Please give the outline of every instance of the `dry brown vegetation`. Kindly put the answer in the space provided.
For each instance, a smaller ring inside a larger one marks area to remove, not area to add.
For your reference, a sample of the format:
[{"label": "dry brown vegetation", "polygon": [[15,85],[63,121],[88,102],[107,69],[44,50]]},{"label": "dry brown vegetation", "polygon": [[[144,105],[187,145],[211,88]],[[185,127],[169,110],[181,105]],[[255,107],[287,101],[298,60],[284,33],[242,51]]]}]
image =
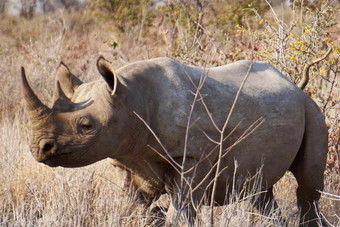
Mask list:
[{"label": "dry brown vegetation", "polygon": [[[222,65],[240,59],[252,59],[268,61],[274,65],[295,83],[299,81],[303,66],[307,62],[322,55],[328,47],[333,47],[333,52],[327,60],[319,63],[311,68],[311,80],[305,91],[317,102],[324,113],[329,129],[329,155],[325,177],[325,188],[320,201],[320,212],[332,226],[340,226],[340,165],[339,161],[340,119],[340,56],[338,47],[340,44],[337,5],[331,5],[326,1],[324,5],[320,4],[310,8],[296,4],[294,8],[288,8],[283,11],[280,7],[272,10],[264,3],[259,9],[255,5],[247,4],[237,13],[242,13],[246,9],[247,14],[240,17],[225,17],[229,9],[226,5],[226,1],[201,1],[201,7],[189,1],[185,4],[180,1],[173,1],[173,5],[161,8],[150,8],[146,1],[130,11],[104,11],[99,7],[94,7],[98,1],[92,0],[84,10],[76,12],[59,11],[54,13],[29,19],[0,15],[0,158],[0,226],[144,226],[149,224],[150,211],[138,203],[136,196],[131,192],[122,191],[124,177],[105,160],[90,166],[76,169],[50,168],[35,162],[29,152],[28,141],[30,132],[21,97],[19,79],[20,65],[25,66],[32,87],[44,103],[49,103],[52,93],[55,69],[61,60],[68,64],[74,73],[86,82],[99,78],[94,62],[100,53],[110,60],[116,68],[129,62],[161,56],[168,56],[185,63],[206,66]],[[262,216],[250,205],[250,201],[235,194],[232,199],[234,203],[215,210],[215,226],[279,226],[277,213],[273,211],[268,217]],[[283,215],[288,221],[288,226],[297,226],[299,220],[295,196],[296,181],[288,172],[275,186],[275,194]],[[210,223],[208,210],[202,208],[197,225],[205,226]],[[112,16],[114,12],[122,14]],[[159,202],[166,203],[166,198]]]}]

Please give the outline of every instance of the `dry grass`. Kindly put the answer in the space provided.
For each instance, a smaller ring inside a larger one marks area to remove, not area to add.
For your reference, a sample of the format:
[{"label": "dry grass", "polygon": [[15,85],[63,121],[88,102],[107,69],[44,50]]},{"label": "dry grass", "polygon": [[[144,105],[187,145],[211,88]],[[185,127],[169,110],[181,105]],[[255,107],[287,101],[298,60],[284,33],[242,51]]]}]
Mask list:
[{"label": "dry grass", "polygon": [[[160,29],[159,39],[165,42],[156,42],[154,38],[140,35],[141,24],[124,35],[119,33],[110,27],[110,23],[104,23],[80,14],[60,13],[29,19],[3,17],[0,22],[0,147],[0,226],[145,226],[149,223],[150,211],[139,204],[135,194],[122,191],[124,177],[105,160],[90,166],[76,169],[50,168],[35,162],[29,152],[28,141],[30,131],[22,103],[19,83],[19,67],[24,65],[33,88],[41,99],[46,103],[50,100],[54,79],[53,75],[60,60],[65,61],[82,80],[88,81],[99,78],[93,63],[100,52],[112,60],[115,67],[121,66],[128,61],[172,54],[175,47],[169,46],[171,42],[164,24],[164,32]],[[214,209],[216,226],[279,226],[277,213],[273,211],[268,217],[262,216],[251,205],[249,200],[233,195],[233,204]],[[340,226],[340,184],[338,151],[334,150],[330,155],[328,166],[325,176],[325,191],[331,195],[323,194],[320,203],[321,212],[333,226]],[[283,217],[288,220],[288,226],[298,226],[298,213],[295,196],[296,181],[291,174],[286,174],[275,186],[275,192]],[[209,210],[203,207],[199,214],[198,226],[205,226],[210,223]],[[335,123],[332,136],[335,142],[339,137],[338,123],[333,119]],[[216,62],[221,62],[220,56],[216,55]],[[330,149],[334,148],[334,143],[330,142]],[[118,43],[119,47],[113,46],[114,41]],[[196,55],[200,55],[199,50]]]}]

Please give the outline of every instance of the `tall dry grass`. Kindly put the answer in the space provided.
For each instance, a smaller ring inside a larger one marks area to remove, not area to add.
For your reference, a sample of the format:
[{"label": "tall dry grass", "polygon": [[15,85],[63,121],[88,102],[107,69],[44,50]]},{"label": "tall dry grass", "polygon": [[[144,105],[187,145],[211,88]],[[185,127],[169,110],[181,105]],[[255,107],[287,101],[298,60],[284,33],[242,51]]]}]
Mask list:
[{"label": "tall dry grass", "polygon": [[[19,81],[19,69],[21,65],[25,66],[32,87],[44,103],[48,103],[51,97],[56,67],[62,59],[82,80],[87,81],[99,78],[95,68],[95,60],[98,53],[104,54],[107,58],[112,60],[116,68],[130,61],[159,56],[171,56],[183,62],[202,65],[217,65],[240,58],[250,51],[247,46],[230,39],[222,42],[220,36],[212,40],[212,25],[206,26],[203,34],[194,41],[189,39],[196,34],[193,30],[189,31],[178,18],[174,20],[167,19],[155,21],[151,27],[149,35],[143,34],[145,20],[140,20],[138,25],[123,34],[113,28],[112,22],[103,21],[99,18],[91,18],[80,13],[61,12],[27,20],[22,18],[2,17],[0,21],[0,172],[0,225],[6,226],[145,226],[151,223],[151,210],[140,205],[136,196],[133,192],[122,191],[125,176],[113,168],[107,160],[102,161],[90,166],[76,169],[50,168],[35,162],[29,152],[28,141],[30,132],[22,103]],[[338,151],[339,145],[339,118],[328,119],[331,133],[329,158],[325,175],[325,188],[320,201],[320,212],[332,226],[340,226],[340,184]],[[231,200],[232,204],[213,209],[215,226],[277,226],[283,223],[277,222],[280,218],[276,211],[272,211],[268,216],[264,216],[252,207],[250,197],[233,194]],[[293,176],[288,173],[275,186],[275,195],[283,216],[287,221],[288,226],[297,226],[299,218],[295,195],[296,182]],[[206,226],[210,224],[210,209],[202,206],[198,216],[197,226]],[[168,197],[162,197],[160,203],[168,204]],[[252,195],[256,196],[260,191],[254,189]],[[232,57],[228,47],[235,51]],[[193,18],[187,18],[190,24]],[[182,216],[182,223],[187,222]]]},{"label": "tall dry grass", "polygon": [[[1,173],[0,178],[0,225],[7,226],[120,226],[145,226],[150,224],[152,215],[151,210],[138,203],[138,197],[132,192],[123,191],[124,176],[120,175],[107,160],[85,167],[76,169],[52,168],[37,163],[29,153],[28,140],[29,131],[27,127],[24,113],[19,109],[17,115],[12,118],[4,116],[0,128],[1,157],[0,162]],[[244,195],[232,194],[230,201],[234,201],[229,205],[215,208],[214,226],[275,226],[281,225],[280,216],[275,210],[271,211],[268,216],[263,216],[253,207],[251,198],[262,192],[257,189],[250,195]],[[295,191],[297,186],[294,177],[289,173],[275,185],[275,195],[283,217],[287,220],[288,226],[297,226],[299,221],[299,214],[296,206]],[[339,225],[339,197],[335,197],[338,186],[332,185],[333,179],[339,176],[332,176],[326,177],[326,186],[324,191],[332,194],[331,198],[325,194],[321,199],[320,204],[321,214],[325,216],[329,222],[335,226]],[[208,207],[202,207],[198,215],[197,226],[206,226],[210,224],[210,212]],[[181,222],[185,224],[187,220],[182,216]]]}]

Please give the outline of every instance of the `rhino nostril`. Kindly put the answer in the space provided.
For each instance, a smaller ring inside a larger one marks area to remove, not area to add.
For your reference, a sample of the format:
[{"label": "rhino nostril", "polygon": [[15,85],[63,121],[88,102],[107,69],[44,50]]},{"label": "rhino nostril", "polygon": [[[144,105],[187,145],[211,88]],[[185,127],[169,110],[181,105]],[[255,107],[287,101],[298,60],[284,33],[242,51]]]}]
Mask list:
[{"label": "rhino nostril", "polygon": [[53,150],[55,147],[55,142],[50,140],[46,140],[48,141],[42,141],[40,144],[40,148],[42,153],[46,153],[52,151],[53,151]]},{"label": "rhino nostril", "polygon": [[49,151],[53,148],[53,145],[49,143],[47,144],[45,144],[42,149],[42,152],[45,153]]}]

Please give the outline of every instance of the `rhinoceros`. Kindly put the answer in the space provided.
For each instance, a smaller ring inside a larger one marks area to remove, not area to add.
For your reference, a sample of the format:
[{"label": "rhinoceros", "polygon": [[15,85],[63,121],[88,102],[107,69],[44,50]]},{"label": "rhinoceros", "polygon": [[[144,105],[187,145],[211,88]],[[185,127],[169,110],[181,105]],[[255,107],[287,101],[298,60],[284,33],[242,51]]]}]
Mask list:
[{"label": "rhinoceros", "polygon": [[[178,192],[185,188],[180,186],[183,182],[190,186],[193,204],[203,198],[212,199],[214,205],[224,204],[235,182],[244,183],[261,172],[261,188],[267,192],[261,197],[262,202],[267,202],[273,199],[272,187],[288,170],[293,173],[298,183],[296,192],[298,206],[301,210],[301,224],[317,225],[317,202],[320,196],[319,190],[323,190],[323,174],[325,167],[327,152],[327,128],[321,111],[311,98],[268,63],[247,61],[240,61],[223,66],[208,68],[184,65],[170,58],[158,58],[129,64],[114,71],[111,63],[103,57],[98,57],[97,67],[102,78],[92,82],[84,83],[71,73],[65,64],[61,63],[57,70],[52,104],[49,108],[41,102],[28,84],[24,69],[22,68],[22,86],[25,103],[32,130],[30,144],[31,152],[37,161],[52,167],[78,167],[85,166],[106,158],[114,160],[115,164],[128,172],[132,182],[148,205],[161,194],[165,192],[172,194],[174,208],[179,206]],[[214,185],[214,194],[209,193]],[[194,211],[187,213],[194,216]]]}]

